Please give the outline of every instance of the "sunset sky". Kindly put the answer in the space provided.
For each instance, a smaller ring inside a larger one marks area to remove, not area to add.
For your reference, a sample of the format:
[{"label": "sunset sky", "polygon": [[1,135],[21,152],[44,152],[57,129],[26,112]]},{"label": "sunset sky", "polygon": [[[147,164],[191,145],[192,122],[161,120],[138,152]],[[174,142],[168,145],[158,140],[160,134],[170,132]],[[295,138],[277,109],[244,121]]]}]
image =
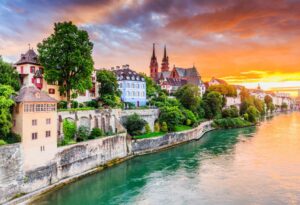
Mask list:
[{"label": "sunset sky", "polygon": [[205,81],[214,76],[235,84],[244,84],[250,87],[256,87],[258,83],[265,89],[290,91],[300,89],[300,0],[294,0],[201,0],[102,0],[0,0],[0,55],[9,62],[15,62],[28,48],[28,42],[33,47],[53,32],[53,23],[60,21],[72,21],[82,29],[87,30],[94,45],[94,50],[93,54],[96,68],[110,67],[125,64],[129,64],[132,69],[148,73],[150,59],[152,51],[152,43],[156,43],[158,59],[161,63],[163,47],[166,43],[171,66],[190,67],[195,64]]}]

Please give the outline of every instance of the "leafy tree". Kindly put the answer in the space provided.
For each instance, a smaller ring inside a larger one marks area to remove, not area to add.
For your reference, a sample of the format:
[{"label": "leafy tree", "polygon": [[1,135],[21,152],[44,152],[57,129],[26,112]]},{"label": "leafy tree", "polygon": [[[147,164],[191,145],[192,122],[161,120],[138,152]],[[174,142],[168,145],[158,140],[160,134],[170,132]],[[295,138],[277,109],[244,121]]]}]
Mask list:
[{"label": "leafy tree", "polygon": [[75,136],[77,130],[76,125],[75,123],[66,119],[63,122],[63,127],[64,139],[67,141],[73,140]]},{"label": "leafy tree", "polygon": [[222,108],[223,99],[222,95],[219,92],[213,91],[204,95],[203,100],[203,107],[205,111],[205,114],[206,118],[210,119],[221,116],[221,112]]},{"label": "leafy tree", "polygon": [[248,116],[248,121],[253,122],[251,123],[256,123],[259,116],[260,116],[260,112],[255,108],[256,107],[252,105],[247,109],[246,113]]},{"label": "leafy tree", "polygon": [[0,85],[0,138],[4,138],[9,134],[12,127],[12,117],[10,109],[13,104],[14,106],[14,102],[11,98],[12,95],[15,94],[15,93],[12,87],[8,85]]},{"label": "leafy tree", "polygon": [[125,127],[130,135],[133,136],[141,134],[141,133],[143,129],[147,123],[146,121],[142,119],[139,115],[135,113],[135,114],[128,116],[124,124]]},{"label": "leafy tree", "polygon": [[99,99],[104,103],[102,104],[110,106],[112,107],[119,106],[121,102],[120,101],[120,100],[121,93],[118,88],[118,84],[117,79],[115,75],[112,71],[106,70],[101,70],[97,72],[97,80],[100,84],[99,93]]},{"label": "leafy tree", "polygon": [[0,55],[0,84],[7,85],[11,86],[15,91],[18,91],[20,88],[20,81],[19,76],[17,72],[12,66],[12,65],[5,62],[3,60]]},{"label": "leafy tree", "polygon": [[188,126],[193,124],[197,122],[197,119],[193,112],[187,109],[183,109],[182,112],[185,118],[185,124],[188,125]]},{"label": "leafy tree", "polygon": [[200,97],[200,92],[198,86],[188,84],[179,88],[175,94],[175,95],[184,107],[195,112],[200,103],[201,98]]},{"label": "leafy tree", "polygon": [[230,107],[223,110],[222,113],[222,117],[225,118],[235,118],[239,116],[239,112],[236,106],[232,105]]},{"label": "leafy tree", "polygon": [[237,92],[236,88],[232,85],[225,85],[222,84],[218,85],[213,85],[208,88],[208,92],[214,91],[218,92],[224,96],[231,97],[235,97],[237,96]]},{"label": "leafy tree", "polygon": [[45,78],[47,82],[51,83],[56,82],[60,87],[60,92],[67,95],[67,102],[70,102],[71,96],[71,91],[75,93],[84,91],[92,87],[91,75],[93,70],[93,63],[92,54],[93,44],[90,42],[88,34],[86,31],[78,29],[76,25],[72,24],[72,22],[54,23],[54,33],[42,42],[38,44],[39,59],[44,68]]},{"label": "leafy tree", "polygon": [[166,106],[160,109],[159,121],[162,122],[160,123],[166,122],[169,130],[171,131],[175,131],[175,126],[181,124],[182,124],[183,120],[184,120],[184,116],[179,108],[175,106],[171,107],[168,107]]},{"label": "leafy tree", "polygon": [[261,115],[264,115],[265,113],[265,106],[264,101],[261,100],[257,98],[254,98],[253,103],[254,101],[254,105],[258,111],[259,111]]},{"label": "leafy tree", "polygon": [[146,93],[147,97],[155,97],[159,92],[160,94],[161,90],[159,86],[154,82],[156,81],[153,81],[153,79],[149,77],[145,74],[144,73],[140,73],[140,75],[144,77],[146,84]]}]

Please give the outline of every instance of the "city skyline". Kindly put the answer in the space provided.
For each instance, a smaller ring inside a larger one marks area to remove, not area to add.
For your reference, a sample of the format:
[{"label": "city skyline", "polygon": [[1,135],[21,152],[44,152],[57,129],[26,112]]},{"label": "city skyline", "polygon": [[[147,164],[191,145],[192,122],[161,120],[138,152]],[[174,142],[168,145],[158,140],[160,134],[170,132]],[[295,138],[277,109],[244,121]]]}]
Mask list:
[{"label": "city skyline", "polygon": [[36,50],[36,44],[53,32],[53,23],[60,21],[72,21],[82,29],[87,30],[94,45],[93,57],[97,68],[128,64],[135,70],[149,74],[149,65],[152,49],[152,43],[156,43],[158,60],[161,64],[163,47],[166,43],[170,60],[170,66],[192,67],[194,63],[203,77],[206,81],[213,76],[224,79],[230,83],[247,85],[247,87],[256,87],[259,82],[262,88],[289,92],[295,89],[294,96],[300,87],[299,57],[300,53],[300,16],[299,11],[300,3],[292,0],[281,0],[269,2],[253,1],[212,1],[146,1],[110,1],[106,0],[98,1],[91,0],[87,1],[8,1],[4,0],[0,6],[0,53],[6,61],[15,62],[28,48],[28,42]]}]

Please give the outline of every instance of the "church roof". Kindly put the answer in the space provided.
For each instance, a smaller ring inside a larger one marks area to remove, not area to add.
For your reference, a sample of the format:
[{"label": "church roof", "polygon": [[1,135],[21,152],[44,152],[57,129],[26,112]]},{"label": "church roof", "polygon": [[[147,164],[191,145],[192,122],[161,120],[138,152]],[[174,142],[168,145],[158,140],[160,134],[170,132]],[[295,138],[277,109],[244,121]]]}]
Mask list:
[{"label": "church roof", "polygon": [[18,96],[15,97],[15,101],[18,102],[54,102],[52,103],[57,102],[54,98],[50,97],[46,92],[40,90],[33,86],[23,86],[19,92]]},{"label": "church roof", "polygon": [[170,71],[162,71],[164,72],[160,72],[159,71],[158,76],[164,78],[162,79],[169,78],[171,74],[171,72]]},{"label": "church roof", "polygon": [[179,86],[179,87],[184,85],[187,84],[187,80],[183,79],[170,78],[166,78],[165,81],[164,81],[160,84],[165,84],[173,86]]},{"label": "church roof", "polygon": [[189,68],[185,68],[175,67],[175,68],[178,73],[180,77],[193,77],[200,76],[196,68],[195,67]]},{"label": "church roof", "polygon": [[34,51],[33,49],[29,49],[25,54],[21,54],[21,58],[20,59],[16,64],[16,65],[27,64],[31,64],[40,65],[39,61],[38,60],[38,56]]}]

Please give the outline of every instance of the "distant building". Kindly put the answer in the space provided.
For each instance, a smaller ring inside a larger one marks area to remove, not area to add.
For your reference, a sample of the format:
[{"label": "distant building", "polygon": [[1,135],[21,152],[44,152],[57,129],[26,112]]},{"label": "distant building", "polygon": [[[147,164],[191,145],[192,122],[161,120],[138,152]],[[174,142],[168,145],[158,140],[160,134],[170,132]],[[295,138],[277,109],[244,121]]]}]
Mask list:
[{"label": "distant building", "polygon": [[119,86],[119,88],[122,93],[121,98],[123,102],[128,102],[132,103],[137,107],[141,106],[145,106],[147,101],[146,98],[146,83],[144,77],[140,75],[134,71],[129,68],[129,64],[122,67],[122,68],[114,70],[115,74],[116,74]]},{"label": "distant building", "polygon": [[228,85],[228,84],[225,80],[214,78],[216,77],[212,77],[212,79],[208,82],[208,86],[217,85]]},{"label": "distant building", "polygon": [[14,106],[13,119],[13,126],[12,130],[16,133],[21,135],[22,139],[22,143],[24,156],[24,169],[27,170],[33,169],[44,164],[53,158],[56,152],[57,142],[57,107],[56,109],[57,102],[54,98],[50,97],[46,92],[40,90],[34,86],[23,86],[19,92],[19,95],[15,98],[16,106]]},{"label": "distant building", "polygon": [[185,68],[175,67],[175,65],[171,71],[170,72],[169,62],[169,58],[167,54],[166,45],[164,48],[164,53],[161,66],[161,72],[158,71],[158,67],[157,58],[155,54],[155,46],[153,43],[153,51],[150,63],[150,75],[153,80],[158,84],[162,87],[161,88],[166,90],[170,93],[174,93],[177,89],[186,84],[192,84],[198,86],[200,91],[200,94],[203,95],[205,91],[205,87],[203,83],[202,82],[201,77],[194,65],[192,68]]}]

